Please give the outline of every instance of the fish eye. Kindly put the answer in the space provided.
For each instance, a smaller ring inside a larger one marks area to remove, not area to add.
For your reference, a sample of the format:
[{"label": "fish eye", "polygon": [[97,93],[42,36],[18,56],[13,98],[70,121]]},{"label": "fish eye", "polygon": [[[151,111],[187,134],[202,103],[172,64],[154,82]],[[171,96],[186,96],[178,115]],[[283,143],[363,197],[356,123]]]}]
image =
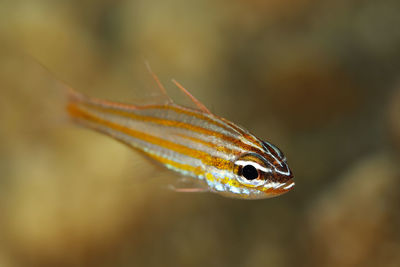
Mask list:
[{"label": "fish eye", "polygon": [[259,172],[254,166],[250,165],[245,165],[241,170],[241,174],[245,179],[249,180],[253,180],[258,178],[259,176]]},{"label": "fish eye", "polygon": [[266,166],[264,161],[258,154],[252,153],[248,153],[240,156],[235,162],[234,172],[235,172],[238,181],[242,184],[249,187],[258,187],[263,185],[267,182],[267,178],[270,171]]}]

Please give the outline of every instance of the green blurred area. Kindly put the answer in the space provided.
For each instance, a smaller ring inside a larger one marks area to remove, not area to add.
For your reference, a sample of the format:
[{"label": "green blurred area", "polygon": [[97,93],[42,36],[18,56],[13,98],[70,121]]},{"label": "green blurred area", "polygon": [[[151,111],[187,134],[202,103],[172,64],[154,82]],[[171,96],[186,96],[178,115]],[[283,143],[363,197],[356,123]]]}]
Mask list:
[{"label": "green blurred area", "polygon": [[[400,266],[400,182],[399,178],[400,118],[400,2],[396,0],[377,1],[361,0],[290,1],[286,0],[126,1],[53,1],[1,0],[0,8],[0,266],[334,266]],[[128,102],[139,95],[146,95],[156,87],[144,68],[146,59],[174,97],[175,91],[169,82],[171,78],[177,79],[215,113],[244,126],[256,135],[277,145],[285,152],[295,176],[296,188],[285,196],[261,201],[241,201],[228,199],[212,194],[178,194],[166,189],[168,179],[177,177],[154,166],[128,148],[113,140],[69,123],[63,110],[64,102],[60,81],[93,96]]]}]

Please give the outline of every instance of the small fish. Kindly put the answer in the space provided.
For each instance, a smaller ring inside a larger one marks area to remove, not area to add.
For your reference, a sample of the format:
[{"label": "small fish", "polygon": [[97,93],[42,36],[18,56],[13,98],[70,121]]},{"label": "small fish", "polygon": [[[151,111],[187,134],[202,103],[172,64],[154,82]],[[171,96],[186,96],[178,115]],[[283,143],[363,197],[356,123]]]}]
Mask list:
[{"label": "small fish", "polygon": [[180,84],[174,80],[173,81],[191,100],[197,108],[184,107],[173,102],[155,74],[150,71],[165,99],[162,104],[140,105],[126,104],[91,98],[75,91],[70,88],[67,110],[72,119],[80,124],[110,136],[139,151],[168,168],[195,182],[197,186],[193,187],[174,189],[181,192],[201,192],[205,191],[218,193],[225,196],[242,199],[260,199],[274,197],[290,191],[294,186],[293,175],[287,164],[286,158],[280,149],[268,142],[259,139],[241,127],[227,120],[212,113]]}]

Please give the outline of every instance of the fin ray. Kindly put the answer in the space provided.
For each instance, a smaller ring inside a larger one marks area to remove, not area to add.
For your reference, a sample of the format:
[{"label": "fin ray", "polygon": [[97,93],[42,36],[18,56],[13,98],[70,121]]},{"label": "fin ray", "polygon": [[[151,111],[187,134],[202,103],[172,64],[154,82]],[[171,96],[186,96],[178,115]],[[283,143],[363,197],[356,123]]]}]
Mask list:
[{"label": "fin ray", "polygon": [[172,79],[172,81],[185,95],[189,97],[192,102],[202,111],[208,114],[212,114],[206,106],[198,100],[186,89],[178,82],[174,79]]},{"label": "fin ray", "polygon": [[150,64],[146,61],[145,60],[145,64],[148,71],[156,83],[162,94],[166,99],[167,100],[167,104],[171,104],[175,103],[173,101],[168,94],[165,88],[161,82],[158,77],[152,70]]}]

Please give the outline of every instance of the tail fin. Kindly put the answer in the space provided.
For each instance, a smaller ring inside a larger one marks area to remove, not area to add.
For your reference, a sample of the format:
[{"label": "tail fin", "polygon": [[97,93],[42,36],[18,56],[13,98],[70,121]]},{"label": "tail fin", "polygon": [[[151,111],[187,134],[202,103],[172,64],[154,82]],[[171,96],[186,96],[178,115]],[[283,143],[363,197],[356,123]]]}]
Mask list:
[{"label": "tail fin", "polygon": [[75,119],[85,117],[84,114],[85,114],[79,107],[81,104],[90,103],[90,98],[83,94],[69,87],[68,86],[65,90],[67,98],[66,109],[71,119]]},{"label": "tail fin", "polygon": [[75,90],[70,87],[69,87],[65,89],[69,102],[78,102],[76,103],[83,102],[88,102],[89,99],[90,98],[85,95]]}]

